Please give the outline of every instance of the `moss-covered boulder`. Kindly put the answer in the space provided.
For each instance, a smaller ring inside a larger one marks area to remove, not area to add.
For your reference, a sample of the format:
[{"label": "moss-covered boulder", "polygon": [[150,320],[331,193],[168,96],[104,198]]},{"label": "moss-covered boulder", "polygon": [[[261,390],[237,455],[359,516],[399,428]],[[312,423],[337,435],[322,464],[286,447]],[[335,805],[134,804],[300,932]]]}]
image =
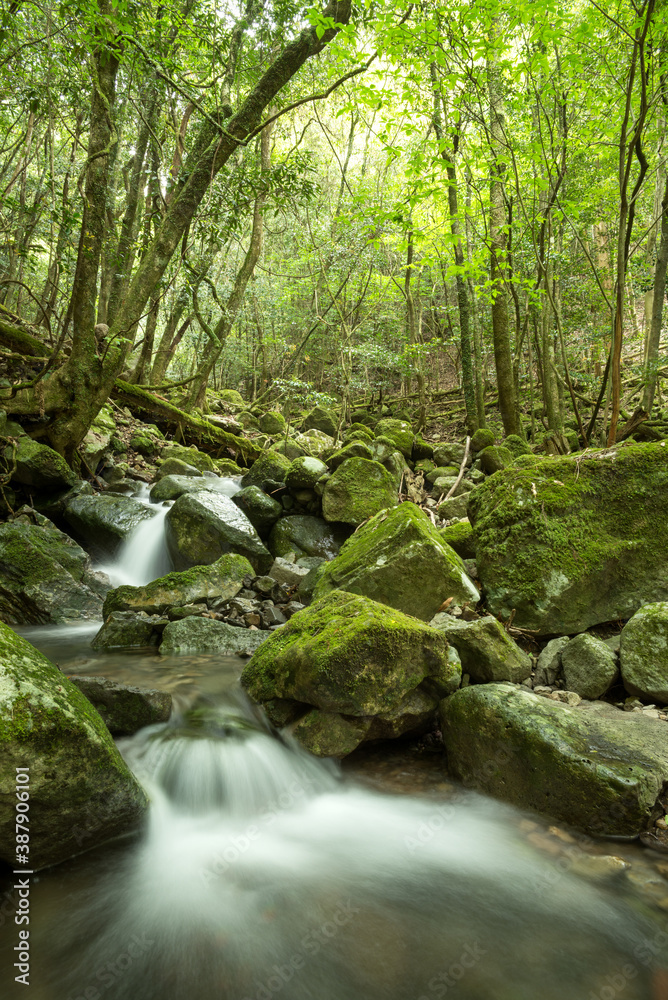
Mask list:
[{"label": "moss-covered boulder", "polygon": [[[92,648],[96,650],[109,649],[135,649],[156,648],[160,645],[161,637],[161,629],[155,628],[156,616],[149,616],[142,612],[126,611],[113,611],[106,619],[91,643]],[[163,619],[163,628],[165,623]]]},{"label": "moss-covered boulder", "polygon": [[628,837],[636,835],[646,827],[668,775],[668,745],[664,734],[665,723],[637,713],[627,713],[601,702],[584,703],[574,709],[510,684],[486,684],[461,689],[441,703],[441,722],[450,773],[471,786],[525,808],[532,808],[595,835]]},{"label": "moss-covered boulder", "polygon": [[445,635],[449,642],[458,652],[464,672],[476,683],[487,683],[501,681],[521,682],[531,674],[532,658],[518,646],[494,617],[487,616],[471,621],[464,621],[445,613],[439,613],[429,623]]},{"label": "moss-covered boulder", "polygon": [[261,538],[266,538],[273,526],[283,513],[283,509],[280,503],[265,493],[257,486],[249,486],[232,496],[233,501],[245,515],[257,531]]},{"label": "moss-covered boulder", "polygon": [[292,462],[288,457],[274,450],[268,450],[258,459],[257,459],[242,479],[241,483],[242,487],[257,486],[266,492],[285,482],[285,478]]},{"label": "moss-covered boulder", "polygon": [[353,439],[327,457],[327,465],[333,471],[341,465],[346,460],[352,458],[365,458],[369,460],[373,459],[373,453],[366,441]]},{"label": "moss-covered boulder", "polygon": [[104,587],[91,571],[88,555],[77,543],[40,515],[26,515],[0,525],[0,620],[13,624],[41,624],[99,618],[102,606]]},{"label": "moss-covered boulder", "polygon": [[172,696],[168,692],[126,685],[104,677],[78,675],[71,678],[72,682],[93,706],[100,715],[107,728],[113,735],[122,736],[132,735],[145,726],[169,721],[172,708]]},{"label": "moss-covered boulder", "polygon": [[458,478],[459,470],[457,466],[436,466],[426,474],[426,482],[432,485],[440,478],[452,478],[454,482]]},{"label": "moss-covered boulder", "polygon": [[270,450],[286,456],[291,462],[295,459],[306,455],[310,455],[310,449],[306,448],[299,444],[291,437],[281,437],[275,444],[270,445]]},{"label": "moss-covered boulder", "polygon": [[503,442],[503,446],[510,451],[514,459],[522,455],[532,454],[531,449],[527,442],[518,435],[511,434],[506,437]]},{"label": "moss-covered boulder", "polygon": [[304,431],[312,429],[322,432],[332,438],[336,435],[338,427],[338,417],[335,411],[321,406],[315,406],[304,419],[303,426]]},{"label": "moss-covered boulder", "polygon": [[458,472],[465,454],[465,445],[458,442],[442,442],[434,445],[433,450],[433,457],[437,466],[455,466]]},{"label": "moss-covered boulder", "polygon": [[4,466],[10,472],[12,481],[37,491],[47,492],[66,489],[75,485],[78,478],[62,457],[52,449],[26,436],[21,436],[16,443],[7,446],[4,451]]},{"label": "moss-covered boulder", "polygon": [[[417,620],[368,599],[337,590],[292,617],[287,624],[269,636],[244,669],[241,682],[252,698],[265,705],[271,715],[277,699],[284,720],[291,704],[296,716],[306,717],[313,708],[318,710],[316,735],[310,722],[309,749],[322,755],[343,755],[367,738],[377,717],[392,717],[396,736],[408,731],[401,723],[402,707],[406,707],[405,724],[414,732],[417,705],[431,717],[440,692],[453,692],[459,685],[462,670],[443,636]],[[351,716],[360,738],[356,742],[350,738]],[[344,741],[336,732],[346,733]],[[426,700],[413,695],[418,691]]]},{"label": "moss-covered boulder", "polygon": [[321,457],[334,447],[334,437],[322,431],[315,429],[310,429],[303,433],[299,433],[294,436],[294,441],[303,449],[305,453],[315,457]]},{"label": "moss-covered boulder", "polygon": [[324,567],[314,593],[316,600],[336,589],[356,593],[428,622],[443,602],[451,596],[458,604],[465,601],[477,603],[480,595],[466,573],[460,558],[444,541],[429,519],[414,503],[404,503],[397,507],[379,512],[344,544],[338,556]]},{"label": "moss-covered boulder", "polygon": [[347,532],[339,527],[334,528],[319,518],[308,515],[295,515],[282,518],[276,523],[271,532],[268,543],[268,547],[274,557],[283,557],[291,553],[299,556],[315,556],[330,559],[337,555]]},{"label": "moss-covered boulder", "polygon": [[252,652],[268,639],[270,632],[236,627],[210,618],[198,617],[187,617],[179,621],[172,622],[165,628],[159,652],[164,655],[187,653],[217,653],[223,655],[232,655]]},{"label": "moss-covered boulder", "polygon": [[260,416],[258,422],[260,431],[272,437],[276,437],[285,432],[286,426],[286,420],[282,413],[275,411],[268,411]]},{"label": "moss-covered boulder", "polygon": [[218,398],[223,405],[223,408],[231,412],[236,412],[245,408],[246,404],[242,396],[237,390],[230,389],[218,390]]},{"label": "moss-covered boulder", "polygon": [[175,476],[182,477],[186,476],[193,477],[200,477],[201,473],[199,469],[178,458],[170,457],[165,460],[160,466],[156,473],[155,478],[158,481],[168,476]]},{"label": "moss-covered boulder", "polygon": [[480,428],[473,433],[471,440],[471,450],[475,453],[479,452],[488,447],[494,445],[495,441],[494,433],[489,428]]},{"label": "moss-covered boulder", "polygon": [[207,454],[193,447],[187,447],[171,443],[164,447],[161,453],[161,457],[165,460],[172,458],[178,459],[196,468],[201,472],[208,471],[216,471],[213,459]]},{"label": "moss-covered boulder", "polygon": [[243,410],[237,414],[237,418],[242,427],[248,430],[259,430],[259,422],[257,417],[249,411]]},{"label": "moss-covered boulder", "polygon": [[194,476],[186,475],[169,475],[162,478],[152,486],[150,493],[150,499],[153,504],[177,499],[184,494],[205,491],[216,492],[217,480],[212,477],[205,477],[198,474]]},{"label": "moss-covered boulder", "polygon": [[411,425],[406,421],[389,418],[378,421],[375,429],[376,433],[376,437],[384,437],[390,440],[393,444],[396,450],[399,450],[406,459],[410,459],[412,455],[414,436]]},{"label": "moss-covered boulder", "polygon": [[467,517],[468,509],[468,501],[472,493],[468,492],[444,500],[438,505],[437,510],[438,516],[444,520],[458,519]]},{"label": "moss-covered boulder", "polygon": [[221,477],[226,478],[238,478],[242,476],[244,471],[237,463],[230,459],[226,458],[214,459],[214,463],[217,474]]},{"label": "moss-covered boulder", "polygon": [[380,510],[393,506],[398,502],[397,485],[393,477],[380,463],[361,458],[351,458],[338,467],[327,481],[322,498],[323,517],[328,521],[341,522],[357,526]]},{"label": "moss-covered boulder", "polygon": [[628,445],[583,456],[543,459],[540,465],[521,468],[514,466],[496,474],[469,494],[468,511],[475,535],[478,570],[488,607],[496,617],[506,619],[515,611],[514,624],[544,634],[573,634],[595,624],[630,617],[644,604],[668,599],[668,533],[656,529],[668,520],[668,449],[660,444]]},{"label": "moss-covered boulder", "polygon": [[440,534],[442,539],[448,545],[463,559],[475,559],[475,540],[470,522],[466,519],[453,523],[441,529]]},{"label": "moss-covered boulder", "polygon": [[162,614],[172,607],[210,599],[224,600],[232,598],[242,589],[244,576],[253,576],[253,568],[247,558],[237,554],[226,554],[210,565],[199,565],[182,572],[172,572],[142,587],[122,586],[109,592],[104,603],[103,613],[105,620],[114,612],[129,611],[143,611],[150,615]]},{"label": "moss-covered boulder", "polygon": [[370,428],[359,422],[353,422],[343,435],[342,441],[344,445],[351,441],[360,440],[368,442],[373,441],[374,435]]},{"label": "moss-covered boulder", "polygon": [[621,633],[620,657],[622,677],[624,685],[629,693],[668,705],[668,602],[664,601],[645,605],[631,618]]},{"label": "moss-covered boulder", "polygon": [[162,442],[150,435],[142,432],[136,432],[131,438],[129,444],[130,448],[142,456],[149,457],[154,455],[162,448]]},{"label": "moss-covered boulder", "polygon": [[67,503],[64,510],[64,517],[76,538],[95,556],[102,557],[114,555],[123,541],[145,520],[150,520],[156,513],[139,501],[129,496],[106,494],[93,496],[80,496]]},{"label": "moss-covered boulder", "polygon": [[567,689],[575,692],[585,699],[594,700],[603,696],[613,684],[618,675],[617,656],[602,639],[588,633],[582,633],[568,642],[561,651],[561,661]]},{"label": "moss-covered boulder", "polygon": [[237,553],[247,558],[258,573],[266,572],[273,560],[251,522],[229,497],[219,493],[204,491],[182,495],[177,499],[167,515],[165,522],[167,547],[176,569],[181,570],[197,565],[211,564],[227,553]]},{"label": "moss-covered boulder", "polygon": [[327,472],[327,465],[318,459],[310,456],[296,457],[292,462],[286,474],[285,483],[290,490],[313,489],[321,476]]},{"label": "moss-covered boulder", "polygon": [[509,466],[512,462],[514,457],[511,451],[507,447],[491,445],[482,450],[479,454],[479,460],[483,471],[489,475],[493,474]]},{"label": "moss-covered boulder", "polygon": [[[0,857],[12,867],[17,867],[16,808],[16,786],[30,789],[29,860],[28,869],[37,870],[53,865],[128,831],[139,822],[148,803],[144,793],[125,764],[101,718],[83,694],[52,663],[5,625],[0,624]],[[29,776],[24,787],[17,779],[17,774]]]}]

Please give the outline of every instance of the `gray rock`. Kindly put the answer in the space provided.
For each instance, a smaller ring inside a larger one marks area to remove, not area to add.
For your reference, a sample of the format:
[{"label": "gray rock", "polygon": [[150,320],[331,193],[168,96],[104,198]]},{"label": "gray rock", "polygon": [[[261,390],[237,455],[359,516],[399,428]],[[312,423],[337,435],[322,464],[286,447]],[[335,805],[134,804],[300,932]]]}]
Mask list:
[{"label": "gray rock", "polygon": [[128,611],[117,611],[110,614],[91,643],[92,649],[103,649],[122,648],[126,649],[156,647],[160,646],[160,632],[156,630],[154,620],[144,615]]},{"label": "gray rock", "polygon": [[166,475],[153,485],[150,492],[150,500],[154,503],[158,503],[177,499],[184,494],[205,491],[215,491],[215,482],[209,477],[205,477],[195,470],[196,475]]},{"label": "gray rock", "polygon": [[172,711],[172,696],[167,692],[130,686],[102,677],[78,675],[71,678],[72,682],[92,704],[109,730],[114,735],[131,735],[145,726],[168,721]]},{"label": "gray rock", "polygon": [[560,673],[562,663],[561,656],[564,649],[570,641],[569,636],[563,636],[549,641],[538,657],[535,679],[535,685],[553,685]]},{"label": "gray rock", "polygon": [[229,497],[219,493],[200,492],[193,494],[186,494],[178,498],[166,517],[166,536],[168,549],[177,569],[184,569],[196,565],[211,564],[227,553],[236,553],[245,556],[258,572],[266,571],[271,564],[272,558],[250,521]]},{"label": "gray rock", "polygon": [[91,570],[88,555],[80,546],[41,515],[21,515],[12,522],[0,524],[0,619],[13,624],[34,624],[57,623],[71,620],[100,619],[105,587]]},{"label": "gray rock", "polygon": [[443,501],[438,505],[437,512],[439,517],[445,520],[450,520],[463,518],[467,517],[468,501],[471,493],[464,493],[458,496],[455,496]]},{"label": "gray rock", "polygon": [[261,538],[266,538],[273,526],[282,514],[282,505],[266,494],[257,486],[248,486],[233,496],[232,500],[246,516],[257,531]]},{"label": "gray rock", "polygon": [[201,476],[200,470],[194,466],[180,459],[172,457],[166,459],[159,467],[155,477],[156,482],[167,476],[174,476],[185,477],[183,476],[197,477]]},{"label": "gray rock", "polygon": [[64,513],[65,520],[76,536],[95,557],[113,556],[121,544],[139,525],[142,521],[151,519],[155,513],[144,504],[132,497],[102,494],[94,496],[79,496],[66,505]]},{"label": "gray rock", "polygon": [[620,660],[622,677],[625,687],[630,694],[640,696],[662,704],[668,704],[668,601],[644,605],[630,620],[621,632]]},{"label": "gray rock", "polygon": [[586,632],[571,639],[563,649],[561,654],[563,671],[568,690],[590,700],[600,698],[611,687],[618,675],[617,658],[601,639]]},{"label": "gray rock", "polygon": [[159,650],[162,655],[177,653],[219,653],[225,655],[231,655],[255,651],[269,636],[270,632],[236,627],[208,618],[189,617],[180,621],[170,623],[164,630],[162,643]]},{"label": "gray rock", "polygon": [[510,681],[518,683],[527,678],[531,673],[532,663],[531,657],[518,647],[498,621],[490,615],[470,622],[462,621],[446,613],[439,613],[429,623],[439,631],[444,633],[450,643],[457,651],[460,657],[463,671],[476,683],[486,683],[498,681]]},{"label": "gray rock", "polygon": [[665,735],[665,723],[637,713],[623,712],[602,702],[585,703],[573,708],[507,683],[466,687],[440,703],[442,729],[451,773],[464,783],[486,793],[503,798],[523,808],[532,808],[595,835],[633,837],[646,827],[668,777],[668,742]]},{"label": "gray rock", "polygon": [[321,519],[310,515],[295,515],[282,518],[274,526],[268,540],[268,547],[275,557],[284,557],[292,553],[298,556],[316,556],[322,558],[333,558],[338,552],[349,531],[328,524]]},{"label": "gray rock", "polygon": [[79,690],[51,662],[4,624],[0,626],[0,857],[14,868],[17,856],[16,805],[17,768],[28,768],[30,803],[30,869],[39,870],[58,863],[132,829],[138,824],[147,806],[147,797],[122,759],[102,719]]},{"label": "gray rock", "polygon": [[309,567],[297,565],[289,562],[285,559],[278,557],[274,561],[267,574],[279,583],[283,583],[292,586],[298,586],[310,571]]}]

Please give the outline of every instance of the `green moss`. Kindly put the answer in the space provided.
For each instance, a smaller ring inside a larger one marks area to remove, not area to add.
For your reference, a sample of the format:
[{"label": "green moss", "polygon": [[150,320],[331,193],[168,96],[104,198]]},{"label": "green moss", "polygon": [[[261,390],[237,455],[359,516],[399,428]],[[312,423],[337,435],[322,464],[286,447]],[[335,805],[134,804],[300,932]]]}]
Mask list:
[{"label": "green moss", "polygon": [[[633,612],[633,591],[638,599],[647,588],[639,584],[638,575],[644,564],[653,573],[658,599],[668,592],[668,583],[658,571],[668,558],[668,545],[656,528],[668,518],[668,456],[664,447],[653,445],[629,445],[611,452],[591,453],[585,457],[545,459],[538,465],[522,468],[514,465],[495,475],[469,495],[469,515],[475,532],[479,571],[492,612],[507,618],[515,608],[517,624],[529,628],[543,628],[543,633],[579,631],[591,624],[611,619],[609,599],[617,592],[616,614],[622,617],[625,606]],[[555,605],[568,595],[568,605],[560,618]]]},{"label": "green moss", "polygon": [[471,447],[474,453],[481,451],[485,448],[494,445],[494,434],[489,428],[481,428],[476,430],[471,439]]},{"label": "green moss", "polygon": [[520,455],[524,455],[531,454],[531,449],[525,440],[517,435],[511,434],[504,439],[503,446],[510,451],[514,458],[516,458]]},{"label": "green moss", "polygon": [[394,478],[380,463],[362,458],[351,458],[338,467],[327,481],[322,500],[323,515],[327,521],[340,521],[348,524],[357,525],[382,509],[395,505],[397,501],[397,488]]},{"label": "green moss", "polygon": [[392,710],[402,698],[430,677],[444,690],[453,690],[460,682],[455,665],[448,661],[448,643],[439,633],[413,618],[356,595],[335,591],[292,617],[286,626],[274,633],[256,652],[242,674],[242,684],[257,701],[286,698],[322,709],[357,716],[369,715]]},{"label": "green moss", "polygon": [[475,558],[475,540],[470,522],[466,520],[462,520],[441,529],[440,533],[443,540],[463,559]]}]

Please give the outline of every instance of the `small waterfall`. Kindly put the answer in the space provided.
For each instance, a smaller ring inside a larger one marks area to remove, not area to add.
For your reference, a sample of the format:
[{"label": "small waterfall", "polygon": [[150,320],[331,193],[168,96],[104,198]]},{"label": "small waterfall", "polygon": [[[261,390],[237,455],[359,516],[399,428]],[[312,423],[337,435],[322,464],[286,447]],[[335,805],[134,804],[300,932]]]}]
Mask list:
[{"label": "small waterfall", "polygon": [[651,962],[637,958],[650,933],[631,910],[534,852],[515,830],[512,809],[468,794],[459,802],[438,802],[369,792],[341,781],[336,768],[277,738],[240,707],[201,705],[166,725],[151,727],[120,743],[121,750],[146,786],[152,802],[148,826],[141,841],[89,858],[90,885],[68,895],[66,922],[55,908],[34,942],[47,978],[43,1000],[67,1000],[101,984],[106,1000],[315,1000],[434,1000],[445,995],[465,1000],[579,1000],[607,996],[609,980],[623,967],[634,971],[625,980],[624,1000],[644,1000],[651,995]]},{"label": "small waterfall", "polygon": [[[153,518],[141,522],[135,530],[122,544],[113,562],[97,567],[109,577],[114,588],[122,585],[143,586],[170,572],[174,568],[165,541],[165,519],[172,504],[152,504],[149,498],[149,486],[140,483],[134,498],[140,501],[155,512]],[[231,478],[221,478],[209,473],[207,477],[207,488],[231,497],[241,489],[239,481]]]}]

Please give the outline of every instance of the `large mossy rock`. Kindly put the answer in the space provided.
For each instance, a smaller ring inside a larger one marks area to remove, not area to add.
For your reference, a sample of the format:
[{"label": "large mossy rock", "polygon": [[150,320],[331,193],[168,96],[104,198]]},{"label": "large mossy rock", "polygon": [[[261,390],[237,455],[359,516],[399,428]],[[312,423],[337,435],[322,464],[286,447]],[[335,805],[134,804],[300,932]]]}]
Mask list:
[{"label": "large mossy rock", "polygon": [[138,823],[147,805],[145,794],[125,764],[101,718],[81,692],[51,662],[5,625],[0,624],[0,856],[14,868],[17,855],[15,832],[17,768],[28,768],[30,797],[29,868],[35,871],[53,865],[128,831]]},{"label": "large mossy rock", "polygon": [[386,418],[379,421],[375,429],[376,437],[384,437],[389,439],[393,444],[396,450],[400,451],[406,459],[410,459],[412,455],[414,436],[411,424],[404,420]]},{"label": "large mossy rock", "polygon": [[284,483],[286,476],[291,464],[290,458],[274,450],[270,450],[263,453],[254,463],[250,469],[244,476],[241,482],[241,487],[256,486],[266,492],[274,489],[276,485]]},{"label": "large mossy rock", "polygon": [[37,523],[32,523],[28,517],[21,516],[12,522],[0,524],[0,619],[11,624],[35,624],[58,623],[70,620],[100,618],[104,587],[91,571],[89,557],[79,545],[42,516],[36,515]]},{"label": "large mossy rock", "polygon": [[64,517],[76,537],[94,555],[101,558],[113,556],[121,545],[143,521],[148,520],[155,516],[155,512],[139,501],[131,497],[120,495],[102,494],[93,496],[78,496],[67,504],[64,511]]},{"label": "large mossy rock", "polygon": [[108,730],[114,735],[132,735],[145,726],[169,721],[172,708],[172,697],[170,693],[154,689],[146,689],[120,683],[104,677],[76,675],[72,678],[72,682],[93,706],[100,715]]},{"label": "large mossy rock", "polygon": [[567,690],[575,692],[585,699],[594,700],[602,697],[612,685],[618,676],[617,656],[602,639],[588,633],[584,633],[575,637],[566,644],[561,651],[561,659]]},{"label": "large mossy rock", "polygon": [[571,708],[509,684],[485,684],[461,689],[442,702],[440,714],[450,773],[468,785],[524,808],[532,808],[595,835],[633,837],[646,828],[668,775],[668,748],[664,723],[637,713],[626,713],[599,701]]},{"label": "large mossy rock", "polygon": [[439,697],[458,688],[462,669],[443,636],[417,620],[363,597],[336,590],[293,616],[285,626],[271,634],[243,671],[242,683],[252,698],[263,705],[276,722],[302,717],[301,727],[294,732],[314,754],[343,756],[365,739],[384,738],[382,734],[402,735],[428,725]]},{"label": "large mossy rock", "polygon": [[175,458],[197,469],[201,472],[208,471],[216,471],[213,459],[207,454],[193,447],[187,447],[175,444],[167,444],[162,451],[161,456],[164,460]]},{"label": "large mossy rock", "polygon": [[466,573],[461,559],[444,541],[429,519],[415,504],[405,503],[378,513],[345,542],[338,556],[325,567],[318,581],[314,594],[317,599],[336,589],[359,594],[428,622],[448,597],[458,603],[467,602],[478,603],[479,593]]},{"label": "large mossy rock", "polygon": [[113,611],[105,620],[101,628],[92,640],[91,647],[96,650],[107,649],[137,649],[156,648],[160,645],[161,637],[161,632],[156,626],[157,617],[147,615],[143,612],[123,611]]},{"label": "large mossy rock", "polygon": [[336,412],[327,408],[320,406],[316,406],[307,416],[304,420],[303,425],[303,430],[315,430],[320,431],[331,437],[336,436],[338,425],[338,420]]},{"label": "large mossy rock", "polygon": [[193,494],[185,494],[178,498],[168,513],[165,521],[168,550],[176,568],[182,570],[197,565],[211,564],[227,553],[237,553],[247,558],[258,573],[266,572],[273,560],[249,519],[229,497],[218,493],[200,492]]},{"label": "large mossy rock", "polygon": [[253,652],[266,641],[269,635],[267,631],[254,630],[233,626],[209,618],[195,617],[188,617],[182,620],[170,623],[164,630],[160,653],[164,655],[187,653],[217,653],[223,655],[230,655]]},{"label": "large mossy rock", "polygon": [[78,478],[62,457],[52,449],[26,436],[21,436],[15,445],[8,445],[4,452],[5,464],[11,472],[11,480],[36,491],[49,492],[73,487]]},{"label": "large mossy rock", "polygon": [[110,406],[103,406],[91,425],[79,447],[79,451],[88,467],[94,472],[98,464],[109,448],[111,440],[116,432],[116,421]]},{"label": "large mossy rock", "polygon": [[668,533],[656,528],[668,521],[668,448],[661,444],[624,446],[588,455],[544,460],[536,467],[512,467],[499,472],[470,494],[467,511],[475,533],[478,572],[489,609],[497,617],[507,619],[514,610],[514,625],[536,631],[539,635],[575,633],[597,623],[628,618],[644,604],[668,599]]},{"label": "large mossy rock", "polygon": [[485,683],[503,681],[518,683],[530,676],[532,667],[532,658],[518,647],[499,622],[490,615],[468,622],[460,620],[446,613],[440,613],[429,623],[445,635],[450,645],[456,649],[460,657],[463,673],[467,673],[474,683]]},{"label": "large mossy rock", "polygon": [[630,694],[637,695],[664,704],[668,704],[668,601],[645,605],[626,624],[621,634],[620,657],[622,677],[624,685]]},{"label": "large mossy rock", "polygon": [[274,557],[283,557],[292,552],[299,556],[315,556],[330,559],[338,553],[346,534],[345,529],[334,527],[321,519],[310,515],[295,515],[282,518],[274,526],[269,537],[268,546]]},{"label": "large mossy rock", "polygon": [[114,612],[129,611],[142,611],[148,614],[162,614],[170,608],[210,599],[221,600],[231,599],[242,589],[244,577],[254,575],[253,567],[246,558],[238,554],[226,554],[210,565],[199,565],[182,572],[172,572],[142,587],[122,586],[109,592],[105,600],[103,612],[105,620]]},{"label": "large mossy rock", "polygon": [[296,457],[292,462],[286,475],[285,484],[290,490],[309,489],[313,489],[320,478],[327,473],[327,466],[323,462],[316,458],[310,456]]},{"label": "large mossy rock", "polygon": [[341,522],[357,526],[380,510],[396,505],[398,501],[397,485],[393,476],[378,462],[362,458],[351,458],[338,467],[327,481],[322,497],[322,509],[325,520],[332,522]]}]

